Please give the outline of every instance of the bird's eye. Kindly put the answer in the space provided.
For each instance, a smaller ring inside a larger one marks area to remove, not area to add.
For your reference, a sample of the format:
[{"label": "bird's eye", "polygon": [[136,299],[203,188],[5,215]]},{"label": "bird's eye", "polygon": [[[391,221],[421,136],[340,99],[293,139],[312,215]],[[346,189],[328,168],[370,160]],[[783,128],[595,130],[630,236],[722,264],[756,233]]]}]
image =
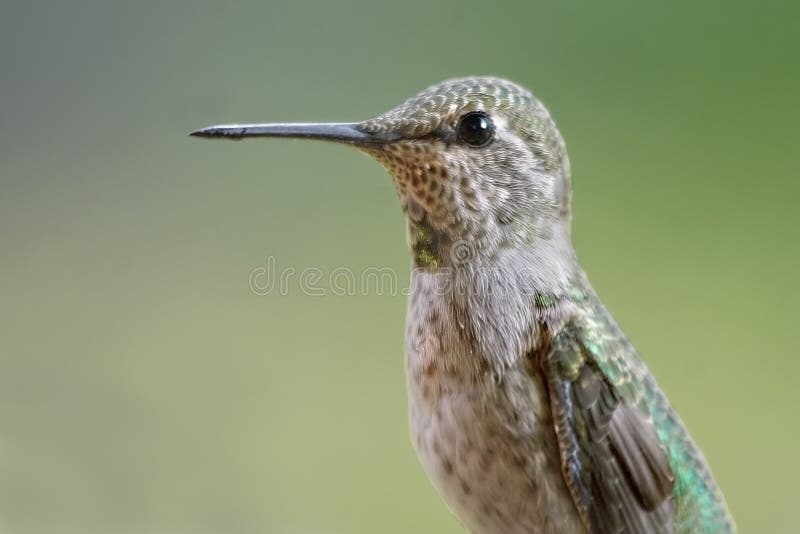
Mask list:
[{"label": "bird's eye", "polygon": [[477,147],[485,146],[491,141],[494,133],[494,126],[488,114],[478,111],[468,113],[461,118],[458,124],[457,129],[459,139],[470,146]]}]

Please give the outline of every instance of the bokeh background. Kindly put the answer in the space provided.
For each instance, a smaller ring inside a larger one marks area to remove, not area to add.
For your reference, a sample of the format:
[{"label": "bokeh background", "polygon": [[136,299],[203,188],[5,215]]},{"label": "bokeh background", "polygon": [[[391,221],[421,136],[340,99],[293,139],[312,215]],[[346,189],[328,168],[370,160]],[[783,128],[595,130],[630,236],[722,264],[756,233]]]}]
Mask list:
[{"label": "bokeh background", "polygon": [[708,456],[742,532],[795,532],[800,471],[797,332],[800,79],[796,2],[526,2],[272,2],[150,1],[131,2],[3,0],[0,29],[0,529],[3,533],[298,534],[461,532],[425,478],[407,437],[402,341],[405,307],[403,295],[307,296],[292,285],[287,294],[256,295],[248,286],[249,274],[273,256],[277,269],[389,267],[408,278],[403,220],[389,178],[377,163],[339,146],[298,142],[212,143],[186,137],[188,131],[211,123],[241,121],[354,120],[371,117],[443,77],[481,73],[507,76],[531,88],[550,108],[569,142],[575,186],[574,236],[580,256],[599,293],[639,348]]}]

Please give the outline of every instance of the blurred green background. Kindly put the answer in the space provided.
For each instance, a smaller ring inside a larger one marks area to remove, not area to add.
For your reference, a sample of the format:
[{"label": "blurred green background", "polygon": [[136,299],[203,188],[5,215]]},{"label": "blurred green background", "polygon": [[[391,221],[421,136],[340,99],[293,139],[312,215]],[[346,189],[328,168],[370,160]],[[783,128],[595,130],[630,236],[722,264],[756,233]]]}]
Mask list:
[{"label": "blurred green background", "polygon": [[499,74],[529,86],[550,108],[569,142],[575,187],[574,235],[579,254],[599,293],[648,361],[713,466],[742,532],[796,532],[796,496],[800,475],[797,376],[798,213],[799,9],[790,2],[529,2],[524,5],[483,2],[238,2],[3,1],[0,29],[0,531],[10,533],[461,533],[429,484],[407,439],[402,343],[405,304],[402,295],[308,296],[297,290],[259,297],[248,288],[249,273],[274,256],[278,268],[392,267],[408,280],[403,219],[389,178],[377,163],[339,146],[297,142],[210,143],[186,137],[188,131],[211,123],[271,120],[358,120],[380,113],[430,84],[458,74]]}]

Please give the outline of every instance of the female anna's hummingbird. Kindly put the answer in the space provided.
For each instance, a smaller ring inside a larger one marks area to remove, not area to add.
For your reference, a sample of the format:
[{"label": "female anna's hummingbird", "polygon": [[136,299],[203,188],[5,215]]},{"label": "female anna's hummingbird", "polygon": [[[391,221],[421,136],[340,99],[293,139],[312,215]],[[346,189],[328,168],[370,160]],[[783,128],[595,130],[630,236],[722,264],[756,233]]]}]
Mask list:
[{"label": "female anna's hummingbird", "polygon": [[385,114],[360,123],[231,125],[205,128],[191,135],[235,139],[247,137],[287,137],[321,139],[348,144],[378,159],[392,174],[407,221],[413,265],[406,331],[406,365],[412,438],[424,467],[445,501],[470,532],[477,534],[549,533],[734,533],[735,527],[723,498],[702,455],[640,357],[598,299],[578,263],[570,240],[570,169],[563,139],[546,109],[530,92],[506,80],[482,77],[451,80],[432,87]]}]

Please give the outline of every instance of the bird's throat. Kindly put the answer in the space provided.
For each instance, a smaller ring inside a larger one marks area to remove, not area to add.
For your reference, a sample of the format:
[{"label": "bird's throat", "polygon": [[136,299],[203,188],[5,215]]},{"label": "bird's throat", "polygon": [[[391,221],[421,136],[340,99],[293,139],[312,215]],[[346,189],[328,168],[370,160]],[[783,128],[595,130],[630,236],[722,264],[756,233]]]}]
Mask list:
[{"label": "bird's throat", "polygon": [[407,225],[408,231],[408,240],[414,268],[428,270],[435,270],[439,268],[443,265],[442,251],[442,236],[438,231],[431,227],[427,221],[415,222],[409,220]]}]

